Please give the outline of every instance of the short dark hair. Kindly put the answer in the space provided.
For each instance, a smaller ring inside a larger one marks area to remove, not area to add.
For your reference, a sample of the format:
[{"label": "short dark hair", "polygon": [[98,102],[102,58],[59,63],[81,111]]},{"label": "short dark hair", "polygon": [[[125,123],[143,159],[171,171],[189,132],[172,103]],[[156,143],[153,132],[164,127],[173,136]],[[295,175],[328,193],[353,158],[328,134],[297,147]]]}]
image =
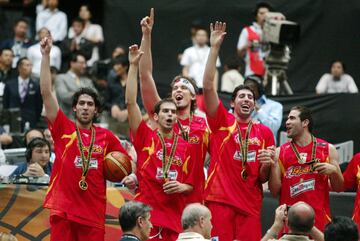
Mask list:
[{"label": "short dark hair", "polygon": [[136,223],[138,218],[141,217],[145,218],[149,213],[151,211],[151,207],[143,203],[135,201],[129,201],[124,204],[120,209],[119,214],[119,221],[122,231],[125,232],[131,231],[135,226],[136,228]]},{"label": "short dark hair", "polygon": [[29,21],[27,19],[23,18],[19,18],[15,21],[14,26],[16,26],[21,22],[23,22],[27,24],[28,25],[29,25]]},{"label": "short dark hair", "polygon": [[27,130],[24,134],[24,143],[26,147],[29,143],[27,143],[27,136],[30,132],[35,131],[36,131],[42,134],[42,137],[45,138],[43,131],[43,130],[35,128],[34,128]]},{"label": "short dark hair", "polygon": [[120,65],[124,66],[129,66],[129,64],[128,57],[125,55],[118,55],[120,56],[116,56],[113,60],[112,58],[112,65],[122,64]]},{"label": "short dark hair", "polygon": [[[173,88],[174,84],[180,79],[182,78],[188,80],[193,87],[194,87],[195,93],[196,94],[200,93],[199,92],[199,88],[198,88],[196,83],[194,79],[193,78],[181,75],[176,75],[178,76],[175,76],[171,83],[171,88]],[[191,101],[191,103],[190,112],[193,113],[195,112],[197,106],[196,104],[196,100],[197,99]]]},{"label": "short dark hair", "polygon": [[344,73],[346,69],[346,67],[343,61],[342,61],[338,59],[334,59],[336,60],[332,60],[330,64],[330,71],[332,67],[335,63],[340,63],[342,66]]},{"label": "short dark hair", "polygon": [[82,56],[85,60],[86,58],[81,52],[77,51],[76,51],[72,53],[70,57],[70,62],[77,62],[78,60],[78,56]]},{"label": "short dark hair", "polygon": [[161,107],[162,104],[167,103],[173,103],[176,107],[176,105],[173,99],[171,98],[166,98],[162,99],[155,104],[154,109],[154,113],[159,114]]},{"label": "short dark hair", "polygon": [[0,50],[0,55],[2,55],[4,51],[11,51],[13,54],[13,50],[10,48],[6,47],[1,49]]},{"label": "short dark hair", "polygon": [[325,241],[357,241],[359,237],[358,230],[358,228],[356,224],[351,218],[343,216],[337,216],[332,219],[332,221],[325,226],[324,235],[324,237]]},{"label": "short dark hair", "polygon": [[101,113],[102,111],[102,106],[101,101],[99,96],[95,91],[94,89],[86,87],[82,88],[81,88],[76,92],[74,93],[72,101],[72,107],[74,108],[77,104],[80,96],[85,94],[90,96],[93,98],[95,105],[95,106],[97,109],[97,113]]},{"label": "short dark hair", "polygon": [[254,17],[256,17],[260,8],[267,8],[270,12],[274,10],[273,6],[269,3],[265,2],[258,2],[255,6],[254,10],[253,11]]},{"label": "short dark hair", "polygon": [[253,91],[249,86],[244,85],[240,85],[236,87],[233,92],[231,98],[232,101],[234,101],[237,95],[238,91],[245,89],[250,91],[253,94],[254,98],[254,102],[255,100],[255,95]]},{"label": "short dark hair", "polygon": [[81,18],[79,17],[75,17],[72,21],[72,23],[78,22],[76,23],[81,23],[84,28],[85,24],[85,21]]},{"label": "short dark hair", "polygon": [[20,58],[17,62],[16,67],[17,69],[22,65],[25,60],[29,60],[30,61],[27,57],[24,57]]},{"label": "short dark hair", "polygon": [[225,61],[224,65],[226,65],[228,69],[235,69],[237,70],[240,66],[240,60],[238,56],[230,56],[232,57],[228,57]]},{"label": "short dark hair", "polygon": [[30,161],[32,157],[32,154],[33,150],[37,147],[43,147],[48,146],[49,152],[49,159],[51,155],[51,146],[49,142],[45,139],[43,138],[37,137],[33,139],[27,144],[25,155],[27,162],[31,162]]},{"label": "short dark hair", "polygon": [[295,233],[297,232],[306,233],[310,232],[312,228],[314,225],[314,212],[310,215],[303,217],[296,212],[293,208],[290,208],[288,212],[288,225],[292,232]]},{"label": "short dark hair", "polygon": [[290,111],[295,110],[299,111],[300,112],[299,117],[301,121],[303,121],[307,119],[309,120],[308,128],[309,132],[312,132],[314,123],[312,116],[311,111],[310,109],[304,106],[298,105],[300,106],[296,106],[292,107]]}]

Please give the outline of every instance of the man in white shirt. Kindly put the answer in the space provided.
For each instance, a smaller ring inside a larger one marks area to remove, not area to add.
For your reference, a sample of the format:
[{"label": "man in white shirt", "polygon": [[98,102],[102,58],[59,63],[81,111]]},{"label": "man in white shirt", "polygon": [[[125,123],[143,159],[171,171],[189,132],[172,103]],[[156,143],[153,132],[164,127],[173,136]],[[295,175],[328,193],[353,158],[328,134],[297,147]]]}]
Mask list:
[{"label": "man in white shirt", "polygon": [[54,42],[59,42],[63,40],[66,36],[67,34],[67,18],[66,14],[58,9],[58,0],[48,0],[47,4],[47,8],[44,9],[38,13],[36,20],[36,31],[38,31],[43,27],[45,27],[51,32]]}]

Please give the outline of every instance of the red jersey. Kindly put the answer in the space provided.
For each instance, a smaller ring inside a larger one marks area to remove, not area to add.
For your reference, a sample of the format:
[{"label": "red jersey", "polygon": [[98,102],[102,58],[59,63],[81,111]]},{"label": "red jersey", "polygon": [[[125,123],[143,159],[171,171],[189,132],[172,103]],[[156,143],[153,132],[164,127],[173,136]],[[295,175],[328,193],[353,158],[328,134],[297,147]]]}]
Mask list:
[{"label": "red jersey", "polygon": [[347,189],[357,189],[357,192],[354,205],[353,215],[353,219],[357,224],[359,228],[360,226],[360,187],[359,189],[360,181],[360,153],[356,153],[358,154],[354,155],[348,166],[346,170],[343,174],[344,180],[344,188]]},{"label": "red jersey", "polygon": [[196,151],[192,152],[192,158],[197,165],[197,170],[191,171],[196,174],[197,177],[194,184],[194,189],[187,199],[188,203],[198,202],[202,203],[204,199],[203,195],[204,195],[205,178],[204,169],[204,165],[206,154],[208,150],[209,140],[209,129],[205,118],[193,115],[192,118],[188,118],[183,120],[178,119],[178,124],[174,125],[174,130],[177,134],[181,136],[189,134],[187,140],[192,146]]},{"label": "red jersey", "polygon": [[[148,204],[152,207],[151,217],[151,221],[154,226],[165,227],[179,233],[182,231],[181,224],[181,215],[185,205],[184,194],[167,194],[163,192],[164,177],[162,167],[162,162],[163,152],[161,142],[156,132],[148,127],[143,120],[138,128],[133,141],[134,146],[137,153],[137,176],[139,184],[135,200]],[[194,179],[192,173],[194,163],[190,158],[191,146],[179,136],[172,162],[169,171],[169,179],[194,186]],[[174,138],[164,138],[167,156],[170,155]]]},{"label": "red jersey", "polygon": [[[45,200],[44,207],[52,209],[52,214],[56,214],[67,217],[73,221],[87,225],[104,229],[106,201],[106,184],[103,172],[103,166],[104,158],[109,152],[116,151],[126,152],[122,147],[120,141],[108,130],[97,126],[93,126],[95,130],[95,139],[88,172],[86,179],[88,186],[88,190],[81,190],[79,184],[82,174],[82,161],[77,139],[75,123],[69,120],[60,109],[53,124],[49,123],[49,128],[53,137],[56,157],[54,164],[47,194]],[[85,151],[85,157],[87,157],[91,138],[91,130],[83,129],[79,128],[81,137]]]},{"label": "red jersey", "polygon": [[257,159],[258,151],[269,146],[274,145],[274,137],[272,131],[267,127],[259,123],[253,123],[249,136],[249,140],[247,158],[246,169],[248,176],[246,180],[241,177],[242,167],[242,158],[239,140],[238,129],[237,125],[240,127],[241,135],[245,139],[245,134],[248,124],[241,123],[237,123],[235,116],[227,111],[221,102],[214,118],[208,117],[209,126],[212,132],[210,149],[211,155],[211,162],[209,170],[209,175],[205,189],[205,200],[210,201],[224,203],[236,208],[245,214],[249,215],[260,216],[262,201],[262,184],[259,179],[260,161]]},{"label": "red jersey", "polygon": [[[280,147],[279,159],[279,163],[281,171],[281,183],[280,204],[285,204],[292,205],[299,201],[303,201],[312,206],[315,212],[315,226],[323,232],[325,226],[330,220],[329,195],[329,183],[328,176],[320,174],[313,170],[312,166],[308,164],[300,164],[289,142]],[[326,141],[316,138],[317,142],[315,158],[319,158],[319,162],[329,162],[329,145]],[[311,161],[312,150],[313,142],[308,145],[301,147],[295,144],[295,146],[298,151],[303,162],[307,162]]]}]

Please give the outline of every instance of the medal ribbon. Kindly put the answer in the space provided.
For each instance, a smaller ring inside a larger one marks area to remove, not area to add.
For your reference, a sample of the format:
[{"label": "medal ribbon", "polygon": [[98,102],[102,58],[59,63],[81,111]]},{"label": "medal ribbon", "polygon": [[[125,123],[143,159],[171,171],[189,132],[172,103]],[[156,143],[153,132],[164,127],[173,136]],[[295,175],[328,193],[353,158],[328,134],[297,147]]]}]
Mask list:
[{"label": "medal ribbon", "polygon": [[177,118],[177,123],[179,127],[179,129],[181,133],[183,139],[188,142],[189,138],[190,128],[192,120],[192,115],[190,115],[189,124],[189,128],[186,132],[184,129],[182,125],[178,119]]},{"label": "medal ribbon", "polygon": [[249,136],[252,126],[252,122],[251,120],[248,124],[245,135],[245,140],[243,140],[241,133],[240,127],[237,122],[237,130],[239,138],[239,145],[242,157],[242,168],[245,169],[247,161],[248,148],[249,140]]},{"label": "medal ribbon", "polygon": [[[312,135],[311,134],[312,148],[312,152],[310,162],[314,161],[315,160],[316,152],[317,141],[315,137]],[[296,156],[299,164],[305,164],[306,162],[306,159],[304,163],[301,163],[304,161],[302,161],[299,153],[293,141],[291,141],[290,144],[292,148],[292,149]]]},{"label": "medal ribbon", "polygon": [[168,161],[166,159],[166,147],[165,142],[163,137],[159,131],[157,131],[157,136],[158,134],[162,147],[162,155],[163,153],[162,162],[162,167],[164,178],[165,179],[169,178],[168,177],[168,173],[172,163],[176,148],[178,140],[178,136],[175,132],[174,135],[174,139]]},{"label": "medal ribbon", "polygon": [[85,157],[84,150],[84,148],[80,133],[80,132],[77,126],[76,127],[76,131],[79,149],[81,155],[82,163],[82,172],[81,181],[85,181],[89,168],[90,162],[93,146],[95,139],[95,130],[92,126],[91,129],[91,139],[88,151],[88,153],[87,157]]}]

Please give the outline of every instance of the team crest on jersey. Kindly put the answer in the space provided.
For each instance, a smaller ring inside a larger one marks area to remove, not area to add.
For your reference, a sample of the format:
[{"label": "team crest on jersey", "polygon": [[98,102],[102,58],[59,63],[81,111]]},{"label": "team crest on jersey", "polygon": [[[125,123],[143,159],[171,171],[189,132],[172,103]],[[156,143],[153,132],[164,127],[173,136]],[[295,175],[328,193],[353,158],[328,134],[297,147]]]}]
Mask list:
[{"label": "team crest on jersey", "polygon": [[[173,164],[178,166],[182,166],[183,164],[183,162],[180,157],[175,155],[173,158],[172,163]],[[156,157],[161,160],[163,159],[163,155],[162,150],[160,150],[156,153]],[[166,157],[166,162],[169,161],[169,156]]]},{"label": "team crest on jersey", "polygon": [[310,174],[314,172],[314,167],[311,165],[307,165],[305,166],[292,166],[287,169],[286,174],[286,178],[292,178],[290,177],[300,176],[304,174]]},{"label": "team crest on jersey", "polygon": [[[98,169],[98,160],[94,158],[91,158],[89,165],[89,169]],[[83,163],[81,158],[80,156],[76,156],[75,161],[74,159],[74,164],[76,168],[81,168],[83,167]]]},{"label": "team crest on jersey", "polygon": [[[256,151],[248,151],[247,160],[247,162],[255,162],[256,160]],[[242,156],[241,152],[237,150],[234,154],[233,157],[234,161],[235,160],[241,161],[242,160]]]},{"label": "team crest on jersey", "polygon": [[199,142],[200,138],[198,136],[194,135],[195,136],[190,136],[188,142],[191,144],[199,144]]},{"label": "team crest on jersey", "polygon": [[315,179],[308,179],[310,180],[303,181],[294,185],[290,186],[290,196],[293,197],[297,196],[298,195],[308,191],[315,190]]},{"label": "team crest on jersey", "polygon": [[[256,137],[252,138],[249,138],[249,145],[256,145],[261,146],[261,141]],[[239,136],[237,133],[234,137],[234,141],[237,143],[239,143]]]},{"label": "team crest on jersey", "polygon": [[300,159],[302,161],[299,161],[300,164],[304,164],[306,162],[307,158],[307,153],[299,153]]},{"label": "team crest on jersey", "polygon": [[[168,176],[169,180],[174,181],[172,180],[177,180],[178,174],[179,173],[175,170],[169,170],[169,172]],[[162,168],[158,167],[157,168],[156,175],[156,179],[160,180],[164,178],[163,172]]]},{"label": "team crest on jersey", "polygon": [[[99,154],[103,153],[103,149],[100,145],[94,144],[92,149],[92,153],[99,153]],[[89,148],[88,146],[84,146],[83,148],[84,152],[88,152]]]}]

